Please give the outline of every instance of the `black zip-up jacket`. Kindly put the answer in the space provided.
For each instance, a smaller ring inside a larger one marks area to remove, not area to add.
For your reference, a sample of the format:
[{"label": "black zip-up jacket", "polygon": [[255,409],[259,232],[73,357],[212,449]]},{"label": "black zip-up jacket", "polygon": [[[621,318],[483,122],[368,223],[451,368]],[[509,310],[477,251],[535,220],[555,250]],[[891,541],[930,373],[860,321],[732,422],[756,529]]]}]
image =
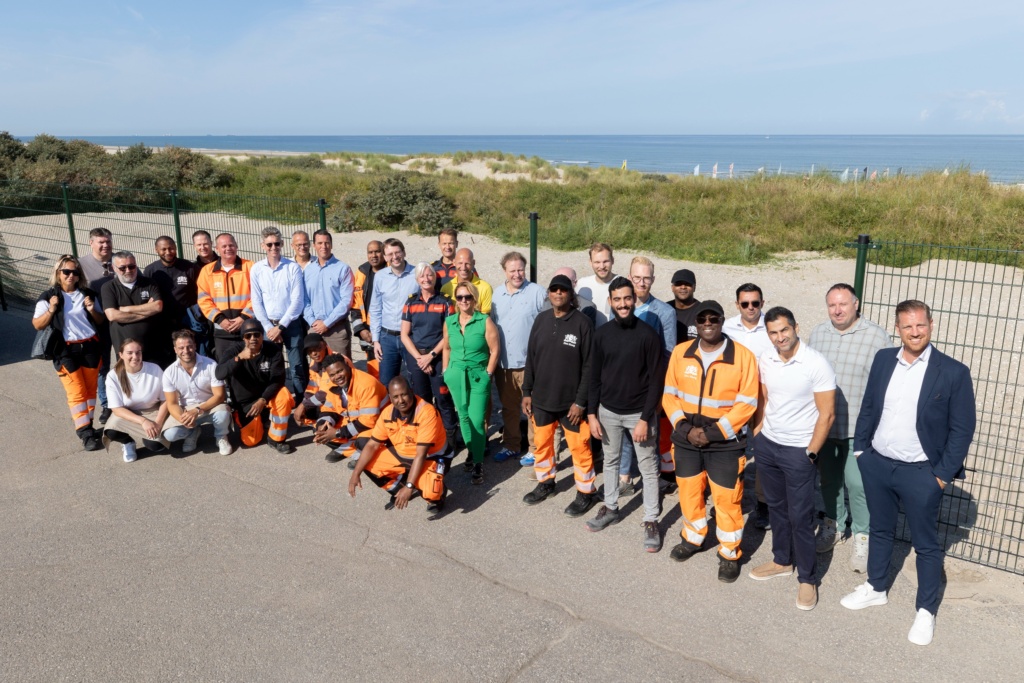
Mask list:
[{"label": "black zip-up jacket", "polygon": [[662,360],[663,342],[661,335],[651,326],[632,315],[625,320],[619,321],[613,314],[613,319],[597,329],[595,334],[588,410],[596,416],[599,404],[619,415],[639,413],[642,420],[650,424],[657,414],[664,383],[664,365]]},{"label": "black zip-up jacket", "polygon": [[568,410],[574,403],[582,408],[586,407],[587,401],[594,330],[593,324],[588,317],[576,309],[571,309],[564,317],[556,318],[552,309],[541,311],[535,320],[529,336],[523,384],[523,396],[532,398],[535,407],[550,413],[555,413]]},{"label": "black zip-up jacket", "polygon": [[273,342],[264,340],[260,353],[252,358],[236,362],[234,357],[245,349],[245,343],[238,343],[229,347],[225,361],[218,363],[214,374],[218,379],[230,382],[230,386],[233,402],[246,408],[260,398],[270,401],[285,384],[286,374],[281,345]]}]

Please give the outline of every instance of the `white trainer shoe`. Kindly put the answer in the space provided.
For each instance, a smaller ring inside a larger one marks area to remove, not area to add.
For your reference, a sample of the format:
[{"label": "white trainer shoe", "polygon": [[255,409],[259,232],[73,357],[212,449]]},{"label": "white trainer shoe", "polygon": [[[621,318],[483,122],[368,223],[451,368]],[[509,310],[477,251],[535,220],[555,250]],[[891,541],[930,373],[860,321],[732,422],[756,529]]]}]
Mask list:
[{"label": "white trainer shoe", "polygon": [[869,535],[859,533],[854,535],[852,552],[850,560],[850,567],[852,571],[863,574],[867,573],[868,554],[869,548]]},{"label": "white trainer shoe", "polygon": [[845,596],[841,600],[841,605],[852,610],[858,610],[873,606],[885,605],[889,601],[885,592],[876,591],[867,581],[857,587],[854,591]]},{"label": "white trainer shoe", "polygon": [[193,429],[187,437],[183,440],[182,447],[182,454],[188,454],[193,453],[197,448],[198,443],[201,433],[201,429],[197,427]]},{"label": "white trainer shoe", "polygon": [[226,437],[222,437],[217,439],[217,444],[220,455],[230,455],[233,451],[233,449],[228,438]]},{"label": "white trainer shoe", "polygon": [[928,645],[932,642],[934,630],[935,616],[929,612],[924,607],[918,610],[913,624],[908,634],[908,639],[911,643],[922,646]]},{"label": "white trainer shoe", "polygon": [[136,447],[133,441],[128,443],[122,444],[122,449],[124,462],[129,463],[136,461],[137,455]]}]

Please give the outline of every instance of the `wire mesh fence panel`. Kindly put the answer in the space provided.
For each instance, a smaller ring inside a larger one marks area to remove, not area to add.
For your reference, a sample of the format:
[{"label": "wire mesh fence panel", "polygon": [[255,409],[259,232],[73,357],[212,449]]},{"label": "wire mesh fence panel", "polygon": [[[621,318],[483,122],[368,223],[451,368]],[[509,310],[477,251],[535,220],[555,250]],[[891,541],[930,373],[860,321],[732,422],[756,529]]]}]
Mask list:
[{"label": "wire mesh fence panel", "polygon": [[[1020,446],[1024,419],[1024,377],[1021,373],[1024,293],[1024,252],[877,241],[868,253],[862,306],[865,314],[888,330],[895,329],[895,305],[902,300],[919,299],[932,307],[934,326],[932,342],[942,351],[968,365],[973,377],[978,419],[975,437],[966,461],[967,478],[946,488],[939,519],[940,536],[952,556],[1024,575],[1024,449]],[[897,533],[909,541],[910,531],[903,520]]]}]

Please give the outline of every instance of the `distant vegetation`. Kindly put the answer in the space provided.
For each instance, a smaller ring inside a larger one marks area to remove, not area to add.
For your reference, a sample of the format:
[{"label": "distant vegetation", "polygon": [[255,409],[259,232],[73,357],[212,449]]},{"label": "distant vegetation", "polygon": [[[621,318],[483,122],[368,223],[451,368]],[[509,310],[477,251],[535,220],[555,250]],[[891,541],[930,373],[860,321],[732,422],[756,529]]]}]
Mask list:
[{"label": "distant vegetation", "polygon": [[[443,155],[398,156],[348,153],[251,159],[225,164],[181,148],[155,154],[140,145],[112,155],[92,143],[41,136],[26,144],[0,133],[0,179],[160,188],[214,190],[225,193],[329,201],[329,226],[339,231],[404,228],[432,234],[449,225],[520,245],[528,241],[528,211],[538,211],[541,217],[540,243],[555,248],[577,251],[597,241],[671,257],[705,262],[742,264],[762,261],[785,251],[815,251],[851,256],[844,244],[864,232],[876,239],[998,248],[1024,249],[1024,193],[1020,188],[1000,186],[963,169],[947,176],[939,173],[844,183],[827,171],[806,177],[757,176],[733,180],[647,174],[610,168],[562,167],[560,181],[550,183],[560,172],[545,160],[492,152],[457,152],[446,157],[456,164],[478,159],[500,173],[521,173],[530,178],[515,181],[481,180],[438,163]],[[390,165],[407,162],[410,171],[394,171]]]}]

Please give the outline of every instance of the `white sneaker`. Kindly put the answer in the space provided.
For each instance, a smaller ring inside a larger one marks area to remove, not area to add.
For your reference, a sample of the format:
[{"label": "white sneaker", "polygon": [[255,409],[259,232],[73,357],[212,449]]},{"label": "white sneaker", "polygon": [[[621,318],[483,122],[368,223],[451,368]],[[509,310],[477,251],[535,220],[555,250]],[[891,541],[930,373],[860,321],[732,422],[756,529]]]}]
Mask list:
[{"label": "white sneaker", "polygon": [[201,433],[201,429],[197,427],[193,429],[187,437],[183,440],[182,447],[182,454],[190,454],[196,450]]},{"label": "white sneaker", "polygon": [[872,606],[885,605],[888,601],[886,592],[875,591],[869,583],[865,582],[859,586],[852,592],[841,599],[841,605],[852,610],[859,610]]},{"label": "white sneaker", "polygon": [[829,552],[837,545],[845,541],[844,533],[838,531],[836,521],[826,517],[818,527],[815,541],[816,547],[816,552],[820,554]]},{"label": "white sneaker", "polygon": [[124,462],[129,463],[136,461],[137,455],[136,447],[134,442],[122,444],[122,449]]},{"label": "white sneaker", "polygon": [[850,560],[850,567],[852,571],[867,574],[867,568],[869,545],[869,536],[866,534],[855,534],[853,540],[853,551]]},{"label": "white sneaker", "polygon": [[220,455],[230,455],[233,451],[233,449],[228,438],[226,437],[222,437],[217,439],[217,444],[219,451]]},{"label": "white sneaker", "polygon": [[914,644],[924,646],[929,645],[932,641],[934,629],[935,616],[929,612],[924,607],[918,610],[913,624],[908,634],[908,640]]}]

